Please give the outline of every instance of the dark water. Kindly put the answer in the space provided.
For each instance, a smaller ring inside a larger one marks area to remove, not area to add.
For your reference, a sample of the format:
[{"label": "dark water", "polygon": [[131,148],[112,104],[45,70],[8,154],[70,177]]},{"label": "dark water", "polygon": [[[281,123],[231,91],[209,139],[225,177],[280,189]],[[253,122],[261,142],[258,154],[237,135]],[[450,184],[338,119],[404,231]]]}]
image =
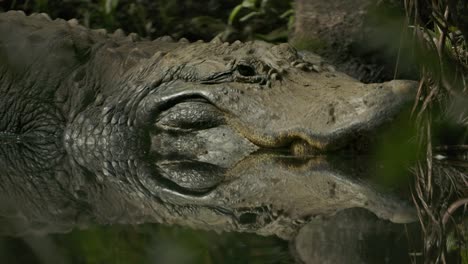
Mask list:
[{"label": "dark water", "polygon": [[0,255],[1,263],[292,263],[293,259],[289,254],[287,242],[274,237],[264,237],[251,234],[233,233],[218,234],[210,231],[197,231],[182,227],[173,227],[155,224],[144,224],[140,225],[126,225],[96,226],[81,230],[74,230],[65,234],[29,235],[22,237],[1,237],[0,242]]},{"label": "dark water", "polygon": [[95,226],[63,233],[14,236],[3,236],[0,240],[0,263],[300,263],[298,259],[306,259],[307,263],[410,263],[409,251],[412,238],[408,230],[414,226],[398,227],[377,220],[363,211],[351,212],[361,221],[360,227],[353,226],[352,220],[333,218],[327,221],[314,220],[299,233],[297,239],[290,242],[271,236],[267,237],[244,233],[217,233],[210,231],[193,230],[185,227],[154,224]]},{"label": "dark water", "polygon": [[[269,153],[259,153],[246,158],[223,175],[223,181],[215,183],[213,187],[201,193],[185,192],[179,188],[172,190],[170,184],[163,188],[144,181],[136,182],[130,169],[122,171],[123,175],[114,174],[105,176],[101,171],[91,174],[91,168],[84,168],[60,158],[52,165],[39,159],[31,167],[3,160],[2,181],[0,195],[0,263],[302,263],[408,263],[419,258],[420,242],[414,211],[404,197],[404,191],[391,191],[372,175],[387,171],[386,165],[366,166],[372,158],[359,159],[355,157],[342,158],[320,157],[298,158]],[[192,167],[171,167],[177,176],[202,171],[195,163]]]}]

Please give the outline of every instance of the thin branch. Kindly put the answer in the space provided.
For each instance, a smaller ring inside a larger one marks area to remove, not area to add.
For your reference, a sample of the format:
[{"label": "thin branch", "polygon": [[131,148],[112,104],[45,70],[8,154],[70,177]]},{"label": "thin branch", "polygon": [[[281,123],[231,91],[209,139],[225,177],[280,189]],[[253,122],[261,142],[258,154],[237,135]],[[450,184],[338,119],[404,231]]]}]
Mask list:
[{"label": "thin branch", "polygon": [[448,222],[449,219],[458,208],[464,205],[468,205],[468,198],[465,198],[458,200],[451,204],[445,213],[443,217],[443,221],[442,221],[444,225]]}]

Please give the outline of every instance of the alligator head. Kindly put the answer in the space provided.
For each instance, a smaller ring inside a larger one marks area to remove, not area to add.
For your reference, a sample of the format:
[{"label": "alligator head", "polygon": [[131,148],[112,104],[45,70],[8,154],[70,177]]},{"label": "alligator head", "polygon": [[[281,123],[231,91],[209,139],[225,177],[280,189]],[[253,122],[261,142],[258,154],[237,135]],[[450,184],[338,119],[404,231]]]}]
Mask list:
[{"label": "alligator head", "polygon": [[[258,186],[247,190],[271,194],[275,192],[274,185],[260,183],[262,178],[273,173],[270,168],[282,168],[279,175],[288,175],[285,159],[277,157],[284,155],[305,156],[318,152],[332,151],[345,146],[358,136],[372,131],[395,116],[406,102],[411,99],[415,84],[410,81],[394,81],[378,84],[364,84],[336,71],[313,54],[298,52],[287,44],[274,45],[256,41],[245,43],[223,43],[219,41],[188,43],[184,41],[175,42],[159,39],[152,41],[137,41],[135,36],[110,35],[101,31],[91,31],[71,21],[51,21],[44,15],[29,17],[13,12],[0,15],[0,81],[0,129],[5,132],[0,137],[5,157],[15,153],[23,158],[35,155],[25,163],[37,163],[37,166],[23,166],[11,159],[5,159],[3,167],[9,167],[9,177],[23,171],[29,175],[36,168],[44,169],[44,153],[54,153],[58,164],[67,164],[60,172],[85,179],[91,177],[120,184],[130,184],[135,195],[160,197],[165,203],[215,207],[224,212],[232,210],[235,190],[241,188],[243,184],[232,184],[237,177],[248,177],[249,186]],[[301,181],[291,181],[284,186],[284,195],[298,187],[303,200],[309,196]],[[262,149],[274,150],[267,159],[255,153]],[[308,210],[307,214],[330,213],[327,208]],[[348,205],[373,208],[361,200]],[[352,185],[343,194],[362,193]],[[394,214],[386,212],[381,215],[392,220]],[[261,201],[261,197],[249,194],[252,200]],[[251,182],[250,175],[256,175],[258,180]],[[248,199],[240,195],[235,201]]]},{"label": "alligator head", "polygon": [[[168,142],[178,142],[182,153],[191,153],[191,158],[203,161],[210,159],[222,164],[222,158],[233,161],[232,156],[262,148],[287,148],[294,155],[304,155],[341,148],[360,135],[368,133],[393,117],[412,96],[415,84],[409,81],[394,81],[378,84],[363,84],[341,73],[334,71],[333,67],[322,62],[318,57],[308,53],[299,53],[288,44],[274,45],[261,42],[238,43],[230,44],[215,41],[211,43],[196,43],[179,47],[164,55],[156,54],[145,68],[163,68],[162,72],[151,72],[141,79],[156,81],[158,88],[153,90],[140,102],[137,116],[155,126],[155,132],[152,136],[152,149],[158,152],[173,153],[176,148]],[[168,132],[170,136],[160,135]]]}]

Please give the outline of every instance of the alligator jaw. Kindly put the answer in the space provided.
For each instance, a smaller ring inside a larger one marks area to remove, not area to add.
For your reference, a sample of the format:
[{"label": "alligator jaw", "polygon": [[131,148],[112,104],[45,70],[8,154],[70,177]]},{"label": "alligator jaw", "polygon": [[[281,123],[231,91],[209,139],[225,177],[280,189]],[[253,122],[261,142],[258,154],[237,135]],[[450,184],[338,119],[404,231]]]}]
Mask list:
[{"label": "alligator jaw", "polygon": [[[293,153],[308,153],[312,150],[327,151],[341,148],[352,140],[354,136],[369,133],[391,120],[401,112],[403,106],[414,99],[417,83],[410,81],[393,81],[381,84],[365,84],[343,79],[343,86],[334,88],[319,86],[315,87],[300,85],[289,86],[286,91],[280,87],[273,87],[268,91],[248,91],[234,96],[239,98],[235,104],[225,98],[221,103],[213,102],[230,114],[227,118],[229,124],[256,145],[269,148],[274,148],[284,146],[292,146]],[[296,78],[300,80],[307,80],[307,78]]]},{"label": "alligator jaw", "polygon": [[[180,82],[173,82],[174,88],[158,94],[156,98],[150,96],[146,101],[172,102],[172,107],[176,106],[181,102],[186,102],[187,98],[198,98],[217,109],[209,118],[222,115],[223,119],[222,123],[227,126],[258,147],[272,149],[289,148],[291,153],[300,156],[340,149],[354,140],[356,136],[365,135],[372,132],[395,117],[409,101],[413,100],[417,85],[414,81],[395,81],[379,84],[363,84],[348,77],[342,76],[342,86],[335,87],[324,81],[323,85],[310,83],[290,85],[287,89],[281,86],[263,90],[234,83],[215,85],[208,85]],[[197,112],[187,105],[186,111]],[[295,79],[308,81],[307,76]],[[324,77],[316,76],[317,81]],[[200,109],[200,113],[207,112]]]}]

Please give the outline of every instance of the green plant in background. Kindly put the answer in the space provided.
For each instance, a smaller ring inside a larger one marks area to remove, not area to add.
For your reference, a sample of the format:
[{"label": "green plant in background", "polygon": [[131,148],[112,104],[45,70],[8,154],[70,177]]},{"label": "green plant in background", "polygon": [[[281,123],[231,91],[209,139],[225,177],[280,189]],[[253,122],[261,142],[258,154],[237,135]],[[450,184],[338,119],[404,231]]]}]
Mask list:
[{"label": "green plant in background", "polygon": [[104,13],[107,14],[113,14],[115,11],[119,2],[119,0],[101,0],[101,2],[104,7]]},{"label": "green plant in background", "polygon": [[[249,20],[254,17],[263,16],[269,16],[271,11],[275,16],[278,16],[278,12],[282,12],[284,7],[280,7],[280,10],[277,9],[279,6],[277,2],[270,0],[244,0],[241,4],[237,5],[231,12],[228,19],[228,24],[231,25],[237,20],[240,22],[245,22]],[[292,25],[293,19],[293,12],[294,14],[292,7],[282,13],[282,14],[278,17],[282,19],[289,18],[288,22],[288,26]],[[245,9],[249,12],[247,14],[239,18],[238,17],[243,9]],[[289,3],[286,1],[280,1],[283,3]]]},{"label": "green plant in background", "polygon": [[35,2],[36,8],[39,10],[46,10],[48,5],[48,0],[38,0],[36,1]]},{"label": "green plant in background", "polygon": [[104,28],[112,32],[119,28],[128,33],[134,32],[143,37],[155,38],[159,36],[169,35],[176,39],[184,37],[193,41],[200,39],[207,41],[219,34],[226,41],[257,39],[261,39],[272,42],[283,42],[287,41],[289,30],[292,26],[294,19],[293,11],[291,6],[292,0],[234,0],[212,1],[176,0],[163,0],[157,1],[141,0],[137,1],[125,0],[101,0],[97,1],[81,0],[52,0],[22,1],[0,1],[0,11],[5,11],[11,9],[21,9],[27,13],[40,12],[48,13],[52,18],[77,19],[86,27],[95,28]]},{"label": "green plant in background", "polygon": [[233,23],[235,20],[235,19],[239,14],[242,9],[249,9],[253,12],[248,13],[250,14],[240,19],[240,21],[245,20],[247,19],[245,17],[250,16],[248,17],[254,16],[251,14],[259,14],[259,12],[255,10],[257,10],[256,5],[259,1],[255,0],[244,0],[241,4],[237,5],[232,11],[229,17],[228,21],[229,25],[233,25]]},{"label": "green plant in background", "polygon": [[[243,0],[242,2],[233,8],[229,16],[228,21],[229,29],[228,33],[231,33],[235,32],[234,37],[245,39],[261,39],[270,42],[286,42],[288,37],[289,31],[291,29],[294,22],[294,13],[292,7],[292,1],[276,0]],[[224,37],[228,41],[233,39],[226,33]]]},{"label": "green plant in background", "polygon": [[0,4],[0,11],[15,10],[22,10],[28,14],[42,12],[49,14],[53,19],[57,18],[68,19],[77,18],[82,25],[91,28],[104,28],[111,32],[119,28],[128,33],[134,32],[143,37],[154,38],[165,35],[170,35],[176,39],[185,37],[193,41],[200,39],[209,40],[226,28],[225,22],[231,9],[237,4],[239,0],[209,1],[175,0],[162,0],[158,1],[142,0],[101,0],[97,1],[83,0],[58,0],[16,1],[2,0]]}]

